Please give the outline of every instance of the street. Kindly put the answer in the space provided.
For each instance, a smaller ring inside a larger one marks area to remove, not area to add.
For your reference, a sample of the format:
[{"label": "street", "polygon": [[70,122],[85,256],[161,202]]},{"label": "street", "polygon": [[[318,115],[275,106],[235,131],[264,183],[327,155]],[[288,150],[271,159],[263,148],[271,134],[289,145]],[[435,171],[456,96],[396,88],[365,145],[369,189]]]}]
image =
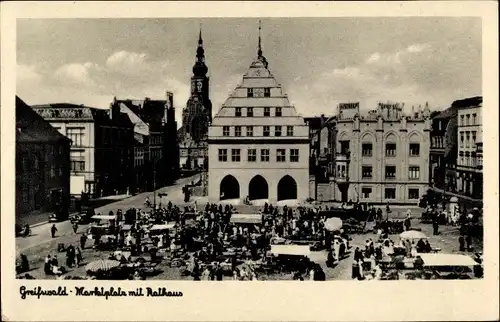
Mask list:
[{"label": "street", "polygon": [[[56,238],[51,238],[50,231],[51,223],[45,223],[31,228],[32,231],[30,236],[25,238],[21,237],[16,237],[16,248],[18,252],[22,252],[32,247],[61,240],[65,236],[74,234],[69,220],[63,222],[55,223],[58,230],[56,234]],[[146,192],[115,202],[110,203],[95,209],[96,214],[100,213],[106,215],[111,211],[115,212],[119,209],[126,210],[130,208],[144,208],[144,201],[148,198],[153,204],[153,192]],[[170,201],[175,204],[183,203],[182,187],[187,184],[199,180],[199,175],[193,176],[179,179],[174,185],[160,188],[156,190],[156,194],[161,193],[167,193],[168,195],[162,198],[156,196],[156,203],[166,205]],[[80,231],[84,228],[80,226]]]}]

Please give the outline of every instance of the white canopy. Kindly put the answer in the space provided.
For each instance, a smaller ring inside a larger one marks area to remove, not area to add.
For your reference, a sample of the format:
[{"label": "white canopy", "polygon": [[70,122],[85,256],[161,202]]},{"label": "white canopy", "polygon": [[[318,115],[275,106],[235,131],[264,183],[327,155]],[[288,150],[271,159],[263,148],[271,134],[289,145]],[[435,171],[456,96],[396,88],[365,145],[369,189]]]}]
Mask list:
[{"label": "white canopy", "polygon": [[342,227],[342,220],[339,218],[334,217],[327,219],[324,225],[325,225],[325,228],[330,231],[340,230]]},{"label": "white canopy", "polygon": [[262,224],[262,215],[258,214],[232,214],[230,220],[231,223],[237,223],[256,224]]},{"label": "white canopy", "polygon": [[104,215],[95,215],[90,218],[93,220],[115,220],[116,218],[116,216]]},{"label": "white canopy", "polygon": [[149,229],[152,230],[164,230],[173,229],[175,225],[175,224],[171,223],[173,224],[160,224],[154,225]]},{"label": "white canopy", "polygon": [[429,266],[473,266],[478,264],[469,256],[458,254],[427,254],[429,253],[421,254],[419,252],[418,256],[420,256],[424,262],[424,266],[428,267]]},{"label": "white canopy", "polygon": [[304,245],[271,245],[271,253],[275,255],[286,255],[305,256],[310,256],[310,246]]},{"label": "white canopy", "polygon": [[420,231],[408,230],[410,231],[406,231],[400,234],[400,238],[403,239],[411,239],[409,240],[416,239],[424,239],[428,238],[425,234]]}]

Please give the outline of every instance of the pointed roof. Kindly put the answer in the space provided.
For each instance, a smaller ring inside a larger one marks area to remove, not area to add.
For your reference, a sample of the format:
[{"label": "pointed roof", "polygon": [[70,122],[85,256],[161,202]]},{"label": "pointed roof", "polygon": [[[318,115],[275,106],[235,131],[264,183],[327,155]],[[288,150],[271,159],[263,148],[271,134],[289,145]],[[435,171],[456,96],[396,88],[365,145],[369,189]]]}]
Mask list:
[{"label": "pointed roof", "polygon": [[196,61],[193,67],[193,74],[196,76],[204,76],[208,73],[208,68],[205,63],[205,59],[203,43],[201,25],[200,26],[199,37],[198,41],[198,45],[196,53]]},{"label": "pointed roof", "polygon": [[[281,107],[283,117],[287,118],[287,124],[292,125],[305,125],[304,121],[291,104],[281,85],[277,81],[269,69],[266,59],[263,57],[259,35],[258,57],[252,62],[244,75],[240,83],[229,96],[216,115],[212,124],[217,123],[216,118],[221,117],[228,117],[236,115],[232,109],[239,107],[249,107],[253,108],[266,107],[272,108]],[[259,120],[258,122],[274,122],[281,117],[274,117],[270,119]],[[257,121],[251,118],[247,118],[246,122],[257,122]]]}]

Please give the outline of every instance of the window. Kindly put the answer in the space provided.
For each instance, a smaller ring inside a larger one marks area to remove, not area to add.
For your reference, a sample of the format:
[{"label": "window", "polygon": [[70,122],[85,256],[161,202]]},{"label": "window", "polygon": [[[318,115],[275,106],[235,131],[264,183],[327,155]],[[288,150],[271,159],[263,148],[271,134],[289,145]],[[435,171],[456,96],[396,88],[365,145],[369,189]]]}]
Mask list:
[{"label": "window", "polygon": [[363,143],[362,146],[362,155],[365,156],[372,156],[373,148],[372,144],[370,143]]},{"label": "window", "polygon": [[51,165],[50,168],[50,178],[54,178],[56,175],[56,167],[53,165]]},{"label": "window", "polygon": [[466,117],[466,124],[467,126],[470,125],[470,114],[467,114]]},{"label": "window", "polygon": [[476,131],[472,131],[472,147],[474,148],[476,145]]},{"label": "window", "polygon": [[218,152],[218,156],[219,162],[227,162],[228,155],[227,154],[227,149],[219,149]]},{"label": "window", "polygon": [[340,141],[340,150],[341,154],[345,155],[349,152],[350,148],[350,146],[349,141]]},{"label": "window", "polygon": [[409,199],[419,199],[420,195],[419,197],[419,189],[417,188],[411,188],[409,189],[408,190],[408,195]]},{"label": "window", "polygon": [[232,149],[231,152],[231,157],[233,162],[240,162],[241,160],[241,150],[239,149]]},{"label": "window", "polygon": [[68,127],[66,131],[66,136],[72,141],[72,145],[75,146],[83,146],[84,136],[84,129],[83,127],[79,127],[71,128],[73,127]]},{"label": "window", "polygon": [[385,188],[385,199],[396,199],[396,189],[394,188]]},{"label": "window", "polygon": [[287,126],[287,136],[292,136],[294,135],[293,126]]},{"label": "window", "polygon": [[237,137],[241,137],[242,127],[240,126],[235,126],[235,136]]},{"label": "window", "polygon": [[472,125],[477,125],[477,115],[478,114],[474,113],[472,115],[472,123],[473,121]]},{"label": "window", "polygon": [[299,150],[297,149],[290,149],[290,162],[299,162]]},{"label": "window", "polygon": [[372,166],[363,166],[362,169],[362,178],[372,178]]},{"label": "window", "polygon": [[362,187],[361,191],[363,199],[364,198],[370,198],[370,196],[372,192],[372,188],[370,187]]},{"label": "window", "polygon": [[252,107],[248,107],[247,110],[247,117],[253,117],[253,109]]},{"label": "window", "polygon": [[460,132],[460,147],[463,148],[464,146],[464,132]]},{"label": "window", "polygon": [[242,108],[240,107],[236,107],[235,110],[235,116],[237,117],[241,117],[242,115]]},{"label": "window", "polygon": [[247,88],[247,97],[253,97],[253,88]]},{"label": "window", "polygon": [[270,107],[264,107],[264,116],[270,116]]},{"label": "window", "polygon": [[395,156],[396,154],[396,144],[394,143],[386,143],[386,156]]},{"label": "window", "polygon": [[286,162],[286,150],[284,149],[277,149],[277,162]]},{"label": "window", "polygon": [[396,176],[396,166],[386,166],[385,169],[385,178],[388,179],[394,179]]},{"label": "window", "polygon": [[275,126],[275,135],[276,137],[280,137],[282,133],[282,127],[280,126]]},{"label": "window", "polygon": [[270,97],[270,88],[264,88],[264,97]]},{"label": "window", "polygon": [[463,126],[464,126],[464,115],[461,115],[460,118],[460,125]]},{"label": "window", "polygon": [[470,133],[468,130],[466,133],[466,138],[465,142],[466,140],[466,146],[464,147],[469,148],[470,146]]},{"label": "window", "polygon": [[253,126],[247,126],[246,129],[246,136],[251,137],[253,136]]},{"label": "window", "polygon": [[248,162],[256,162],[257,156],[256,149],[248,149]]},{"label": "window", "polygon": [[276,107],[275,112],[275,116],[277,117],[281,117],[282,115],[282,108],[280,107]]},{"label": "window", "polygon": [[410,143],[409,148],[410,152],[410,156],[419,156],[420,152],[420,144],[418,143]]},{"label": "window", "polygon": [[263,136],[266,137],[270,136],[270,126],[264,126],[263,129]]},{"label": "window", "polygon": [[409,169],[409,179],[419,179],[420,174],[419,171],[419,166],[410,166]]},{"label": "window", "polygon": [[269,149],[261,149],[261,162],[269,162],[270,160],[270,153]]},{"label": "window", "polygon": [[81,150],[77,150],[73,151],[70,151],[71,170],[74,171],[85,171],[85,163],[84,152]]}]

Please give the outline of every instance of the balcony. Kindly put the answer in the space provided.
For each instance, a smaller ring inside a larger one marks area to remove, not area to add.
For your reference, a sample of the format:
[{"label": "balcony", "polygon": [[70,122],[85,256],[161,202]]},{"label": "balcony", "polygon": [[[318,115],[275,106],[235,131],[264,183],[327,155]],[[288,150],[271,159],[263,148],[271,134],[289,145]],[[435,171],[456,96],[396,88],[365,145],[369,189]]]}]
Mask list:
[{"label": "balcony", "polygon": [[350,160],[350,153],[348,152],[346,153],[336,153],[336,161],[339,162],[346,162]]}]

